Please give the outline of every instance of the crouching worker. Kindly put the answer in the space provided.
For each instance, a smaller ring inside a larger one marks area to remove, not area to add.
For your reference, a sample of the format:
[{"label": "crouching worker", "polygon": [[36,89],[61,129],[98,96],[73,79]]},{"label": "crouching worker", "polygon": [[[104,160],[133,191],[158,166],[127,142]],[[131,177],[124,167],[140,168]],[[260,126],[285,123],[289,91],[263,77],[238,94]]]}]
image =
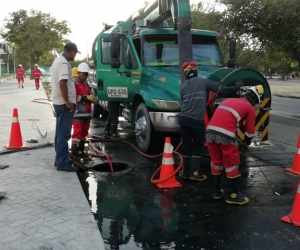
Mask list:
[{"label": "crouching worker", "polygon": [[206,139],[211,159],[211,171],[213,179],[213,195],[214,199],[219,199],[223,196],[224,192],[221,186],[221,172],[225,167],[227,187],[226,188],[226,203],[231,204],[243,205],[248,203],[249,199],[240,193],[238,184],[240,175],[238,169],[240,162],[240,157],[238,143],[236,135],[237,129],[237,124],[242,124],[245,120],[245,144],[249,146],[255,133],[255,123],[256,115],[254,107],[255,105],[260,104],[264,90],[262,85],[257,85],[257,86],[249,88],[243,98],[231,98],[224,101],[221,104],[214,113],[207,127]]},{"label": "crouching worker", "polygon": [[72,144],[71,149],[71,153],[81,159],[86,160],[91,160],[91,156],[84,153],[85,139],[88,133],[90,127],[91,113],[91,103],[97,103],[97,98],[91,93],[92,89],[89,85],[87,81],[89,71],[89,67],[87,63],[81,63],[78,67],[78,77],[74,79],[74,83],[76,92],[76,105],[74,117],[72,125],[73,125]]}]

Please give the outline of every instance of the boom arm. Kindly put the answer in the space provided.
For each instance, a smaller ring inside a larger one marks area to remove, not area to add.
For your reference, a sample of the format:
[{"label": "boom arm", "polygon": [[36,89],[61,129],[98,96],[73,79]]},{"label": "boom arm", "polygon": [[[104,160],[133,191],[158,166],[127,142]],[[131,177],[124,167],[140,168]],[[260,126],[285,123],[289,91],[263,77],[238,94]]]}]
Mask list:
[{"label": "boom arm", "polygon": [[175,27],[173,28],[177,30],[177,18],[185,18],[191,20],[190,9],[190,5],[189,0],[155,0],[153,4],[144,9],[143,13],[138,17],[137,16],[136,21],[137,27],[142,26],[151,28],[164,27],[164,21],[172,16]]}]

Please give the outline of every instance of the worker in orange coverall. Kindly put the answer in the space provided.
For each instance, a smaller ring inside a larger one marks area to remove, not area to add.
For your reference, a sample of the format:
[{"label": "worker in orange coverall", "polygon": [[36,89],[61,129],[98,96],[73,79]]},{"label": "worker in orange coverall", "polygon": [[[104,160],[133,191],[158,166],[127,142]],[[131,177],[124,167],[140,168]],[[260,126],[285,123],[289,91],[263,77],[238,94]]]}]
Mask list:
[{"label": "worker in orange coverall", "polygon": [[258,85],[249,88],[243,98],[230,98],[222,102],[217,108],[207,126],[206,135],[207,144],[211,159],[211,171],[213,179],[213,199],[219,199],[225,194],[221,186],[221,172],[225,167],[226,179],[226,203],[228,204],[243,205],[248,203],[249,199],[240,193],[238,184],[240,175],[238,169],[240,162],[239,146],[236,134],[238,125],[244,124],[245,128],[244,146],[247,150],[251,142],[251,141],[255,134],[255,127],[256,113],[254,107],[261,102],[264,90],[262,85]]},{"label": "worker in orange coverall", "polygon": [[86,140],[85,139],[88,134],[89,129],[90,125],[91,115],[91,103],[97,103],[97,98],[92,93],[91,95],[92,89],[87,81],[89,71],[89,67],[87,63],[80,63],[78,66],[78,77],[74,79],[74,81],[76,92],[76,107],[73,122],[73,129],[72,140],[71,153],[81,159],[86,160],[91,160],[91,156],[85,153],[84,152],[84,148]]},{"label": "worker in orange coverall", "polygon": [[24,88],[23,83],[24,85],[24,76],[26,79],[26,74],[23,68],[22,64],[19,64],[17,69],[16,71],[16,75],[18,82],[18,87],[19,89],[21,85],[22,88]]},{"label": "worker in orange coverall", "polygon": [[40,77],[42,76],[42,72],[41,71],[38,67],[40,65],[36,64],[33,66],[35,67],[33,71],[32,70],[32,75],[34,79],[35,83],[36,90],[38,90],[40,86]]}]

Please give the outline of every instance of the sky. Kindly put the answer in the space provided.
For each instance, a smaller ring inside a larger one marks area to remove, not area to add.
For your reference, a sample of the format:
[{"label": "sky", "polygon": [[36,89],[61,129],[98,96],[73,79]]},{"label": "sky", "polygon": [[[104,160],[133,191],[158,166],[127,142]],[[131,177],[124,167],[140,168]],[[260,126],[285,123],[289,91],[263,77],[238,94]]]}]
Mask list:
[{"label": "sky", "polygon": [[[67,20],[72,33],[65,37],[78,45],[77,46],[81,54],[77,54],[75,60],[80,60],[91,54],[91,47],[93,42],[96,37],[103,29],[103,23],[111,24],[115,24],[119,21],[125,20],[134,13],[145,6],[145,0],[110,0],[106,1],[102,0],[90,0],[76,1],[52,0],[48,1],[34,0],[28,0],[24,1],[20,0],[10,0],[5,2],[5,4],[0,3],[0,28],[4,26],[5,21],[2,21],[6,18],[9,18],[9,13],[24,10],[30,11],[31,9],[43,12],[44,13],[49,13],[58,21]],[[194,0],[190,0],[190,3],[196,3],[200,1]]]}]

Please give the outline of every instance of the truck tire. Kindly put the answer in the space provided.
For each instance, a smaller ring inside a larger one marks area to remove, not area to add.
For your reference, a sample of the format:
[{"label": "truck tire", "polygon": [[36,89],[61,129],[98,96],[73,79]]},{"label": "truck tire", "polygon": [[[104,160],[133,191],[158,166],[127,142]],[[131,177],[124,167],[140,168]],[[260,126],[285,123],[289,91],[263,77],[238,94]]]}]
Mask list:
[{"label": "truck tire", "polygon": [[99,118],[103,111],[103,109],[98,103],[96,104],[92,103],[92,117],[95,118]]},{"label": "truck tire", "polygon": [[156,132],[152,124],[149,116],[149,112],[145,104],[144,103],[140,103],[137,108],[137,109],[135,113],[135,129],[139,126],[139,122],[143,122],[143,129],[139,130],[141,134],[136,134],[136,142],[139,149],[144,152],[153,152],[155,148],[155,150],[160,150],[161,148],[161,140],[160,140],[158,132]]}]

